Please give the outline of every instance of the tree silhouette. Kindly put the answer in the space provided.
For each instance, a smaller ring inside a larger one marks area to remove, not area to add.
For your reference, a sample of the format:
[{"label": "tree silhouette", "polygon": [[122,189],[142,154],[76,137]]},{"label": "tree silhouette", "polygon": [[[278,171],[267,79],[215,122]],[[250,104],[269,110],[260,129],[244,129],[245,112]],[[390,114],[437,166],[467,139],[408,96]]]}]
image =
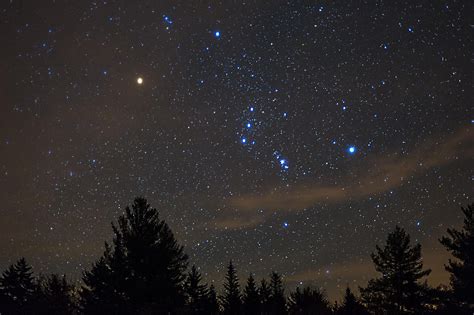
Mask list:
[{"label": "tree silhouette", "polygon": [[221,297],[223,309],[224,314],[239,314],[241,310],[241,298],[239,286],[238,279],[235,268],[230,260],[228,267],[227,272],[225,279],[224,286],[224,293],[222,297]]},{"label": "tree silhouette", "polygon": [[400,314],[421,313],[423,306],[426,301],[426,287],[419,283],[418,281],[429,274],[431,270],[423,270],[420,244],[411,247],[409,235],[401,228],[396,226],[395,230],[389,234],[385,245],[383,249],[376,245],[376,252],[371,255],[376,271],[381,272],[381,277],[370,280],[366,288],[361,288],[361,292],[363,300],[368,306],[370,310],[377,312],[384,312],[390,314]]},{"label": "tree silhouette", "polygon": [[247,280],[246,286],[245,286],[243,294],[243,308],[245,314],[253,315],[260,314],[260,306],[261,302],[257,287],[254,278],[252,274],[250,274]]},{"label": "tree silhouette", "polygon": [[201,283],[202,279],[201,275],[197,270],[197,268],[193,265],[188,275],[185,286],[185,290],[187,298],[187,311],[192,314],[207,314],[206,305],[207,304],[208,292],[207,285]]},{"label": "tree silhouette", "polygon": [[42,277],[38,280],[39,296],[38,308],[40,309],[42,314],[60,315],[67,314],[73,314],[75,308],[72,296],[73,286],[68,283],[65,275],[61,276],[53,274],[48,277]]},{"label": "tree silhouette", "polygon": [[183,307],[185,300],[184,287],[185,273],[188,257],[183,252],[183,247],[179,245],[167,224],[158,218],[158,211],[150,206],[144,198],[139,197],[135,199],[131,209],[126,207],[125,214],[119,217],[118,226],[112,225],[114,234],[112,247],[107,244],[103,256],[95,263],[90,271],[84,273],[83,280],[85,284],[82,290],[82,307],[85,313],[115,313],[113,314],[154,312],[161,313],[176,312]]},{"label": "tree silhouette", "polygon": [[369,314],[365,307],[360,303],[356,297],[352,292],[349,287],[347,287],[345,293],[341,306],[337,308],[336,315],[367,315]]},{"label": "tree silhouette", "polygon": [[270,287],[268,283],[265,279],[262,279],[260,285],[259,289],[259,293],[261,304],[261,313],[265,315],[270,314],[271,314],[271,300],[272,292]]},{"label": "tree silhouette", "polygon": [[126,294],[126,280],[129,275],[116,271],[117,267],[111,267],[118,265],[115,263],[116,259],[111,255],[110,248],[106,243],[106,249],[103,256],[98,261],[94,263],[91,271],[85,271],[83,277],[84,285],[80,293],[81,300],[80,302],[82,311],[86,314],[97,314],[101,313],[114,314],[127,314],[129,311],[129,298]]},{"label": "tree silhouette", "polygon": [[209,288],[207,296],[206,309],[206,314],[212,315],[216,315],[219,314],[220,309],[219,308],[219,303],[217,298],[217,294],[215,288],[213,284],[211,284]]},{"label": "tree silhouette", "polygon": [[326,297],[324,292],[316,288],[312,288],[308,286],[302,289],[296,287],[296,290],[290,294],[289,303],[289,313],[293,315],[293,314],[304,315],[316,314],[321,315],[328,315],[332,313],[329,302]]},{"label": "tree silhouette", "polygon": [[38,301],[36,297],[37,288],[31,268],[23,257],[16,262],[17,263],[11,265],[5,270],[0,278],[0,314],[22,314],[31,312],[34,308],[34,304]]},{"label": "tree silhouette", "polygon": [[450,280],[453,291],[453,298],[462,308],[468,308],[470,304],[474,309],[474,204],[461,209],[465,217],[463,226],[461,230],[451,229],[447,230],[448,236],[441,237],[440,241],[456,259],[455,261],[450,259],[448,265],[444,266],[451,274]]},{"label": "tree silhouette", "polygon": [[272,314],[286,314],[286,300],[284,292],[283,284],[281,276],[276,272],[273,271],[271,274],[270,279],[271,296],[270,301],[271,306]]}]

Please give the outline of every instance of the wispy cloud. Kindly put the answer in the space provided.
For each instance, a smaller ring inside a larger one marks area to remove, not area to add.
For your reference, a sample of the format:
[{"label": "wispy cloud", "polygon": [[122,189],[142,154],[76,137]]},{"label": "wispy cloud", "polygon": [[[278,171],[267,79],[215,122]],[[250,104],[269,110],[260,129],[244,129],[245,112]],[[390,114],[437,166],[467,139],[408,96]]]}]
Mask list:
[{"label": "wispy cloud", "polygon": [[330,203],[342,202],[348,200],[352,200],[382,193],[400,186],[409,178],[427,171],[432,168],[446,165],[462,159],[472,159],[474,155],[474,139],[470,128],[464,128],[447,137],[444,142],[428,140],[417,149],[407,154],[397,154],[378,156],[367,160],[367,165],[362,169],[366,170],[353,177],[347,178],[342,185],[315,185],[311,186],[301,185],[289,190],[284,190],[272,188],[267,193],[256,195],[246,195],[233,198],[229,203],[230,207],[238,211],[226,213],[216,219],[215,223],[217,228],[226,229],[234,229],[252,227],[264,221],[270,212],[277,211],[291,211],[300,210],[314,205],[321,202]]}]

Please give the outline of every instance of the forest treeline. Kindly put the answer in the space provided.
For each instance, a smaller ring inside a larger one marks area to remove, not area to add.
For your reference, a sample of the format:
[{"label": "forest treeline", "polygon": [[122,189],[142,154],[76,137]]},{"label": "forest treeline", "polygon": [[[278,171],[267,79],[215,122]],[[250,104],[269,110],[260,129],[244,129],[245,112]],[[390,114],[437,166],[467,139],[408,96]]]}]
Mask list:
[{"label": "forest treeline", "polygon": [[427,285],[426,278],[431,271],[423,267],[420,244],[411,244],[409,235],[398,226],[388,235],[385,244],[376,247],[371,257],[379,276],[369,281],[365,287],[359,287],[359,295],[347,288],[341,302],[331,303],[322,288],[306,286],[287,293],[280,273],[272,272],[267,279],[257,281],[251,273],[242,283],[238,278],[236,268],[231,261],[228,265],[223,287],[219,295],[215,287],[204,282],[198,268],[191,266],[182,246],[178,243],[167,223],[159,218],[158,211],[150,206],[145,198],[136,198],[131,207],[127,207],[124,214],[112,225],[113,237],[112,243],[106,243],[103,255],[83,274],[81,286],[73,286],[64,275],[34,276],[30,265],[23,257],[7,268],[0,277],[0,314],[233,314],[276,314],[319,314],[323,315],[398,314],[474,314],[474,204],[461,209],[464,215],[464,221],[461,229],[449,229],[439,242],[454,256],[445,267],[451,276],[449,285],[434,288]]}]

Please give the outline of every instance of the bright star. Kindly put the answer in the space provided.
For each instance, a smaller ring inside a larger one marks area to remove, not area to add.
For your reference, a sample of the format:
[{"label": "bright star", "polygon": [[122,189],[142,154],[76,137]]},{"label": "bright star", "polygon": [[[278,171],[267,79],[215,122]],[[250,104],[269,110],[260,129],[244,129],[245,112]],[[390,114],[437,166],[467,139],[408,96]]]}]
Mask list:
[{"label": "bright star", "polygon": [[214,36],[217,38],[219,38],[221,35],[220,31],[215,31]]},{"label": "bright star", "polygon": [[281,159],[280,162],[281,165],[283,165],[287,162],[286,161],[285,159]]},{"label": "bright star", "polygon": [[287,228],[289,226],[288,222],[284,222],[283,225],[284,228]]},{"label": "bright star", "polygon": [[166,15],[163,17],[165,22],[168,24],[172,24],[173,23],[171,19],[167,16]]},{"label": "bright star", "polygon": [[241,141],[244,145],[247,141],[247,139],[246,138],[242,138]]},{"label": "bright star", "polygon": [[247,123],[246,127],[247,125],[247,128],[251,128],[251,123]]},{"label": "bright star", "polygon": [[351,146],[348,148],[348,151],[350,154],[354,154],[356,151],[356,147],[355,146]]},{"label": "bright star", "polygon": [[254,111],[254,107],[250,107],[250,111],[253,112]]},{"label": "bright star", "polygon": [[137,78],[137,82],[139,85],[143,84],[143,78],[139,77]]}]

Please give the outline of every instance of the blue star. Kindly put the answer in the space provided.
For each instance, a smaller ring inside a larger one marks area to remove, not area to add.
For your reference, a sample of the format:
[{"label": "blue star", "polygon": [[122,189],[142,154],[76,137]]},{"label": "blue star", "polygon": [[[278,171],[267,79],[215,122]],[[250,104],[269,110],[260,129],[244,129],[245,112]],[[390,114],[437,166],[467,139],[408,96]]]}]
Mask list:
[{"label": "blue star", "polygon": [[285,159],[281,159],[280,161],[280,165],[282,165],[282,166],[286,164],[286,160]]},{"label": "blue star", "polygon": [[216,38],[220,38],[221,34],[220,31],[216,31],[215,30],[214,35]]},{"label": "blue star", "polygon": [[172,20],[167,16],[165,14],[163,17],[164,21],[168,24],[173,24]]},{"label": "blue star", "polygon": [[250,107],[250,112],[253,112],[254,111],[254,107]]},{"label": "blue star", "polygon": [[287,117],[287,113],[285,113],[287,112],[283,113],[283,117]]},{"label": "blue star", "polygon": [[241,141],[244,145],[245,144],[247,143],[247,139],[246,138],[242,138]]},{"label": "blue star", "polygon": [[348,149],[349,154],[351,154],[351,155],[355,153],[357,150],[355,146],[350,146]]},{"label": "blue star", "polygon": [[247,123],[246,126],[247,128],[251,128],[251,123]]},{"label": "blue star", "polygon": [[283,222],[283,226],[284,228],[288,228],[289,227],[289,223],[287,222]]}]

